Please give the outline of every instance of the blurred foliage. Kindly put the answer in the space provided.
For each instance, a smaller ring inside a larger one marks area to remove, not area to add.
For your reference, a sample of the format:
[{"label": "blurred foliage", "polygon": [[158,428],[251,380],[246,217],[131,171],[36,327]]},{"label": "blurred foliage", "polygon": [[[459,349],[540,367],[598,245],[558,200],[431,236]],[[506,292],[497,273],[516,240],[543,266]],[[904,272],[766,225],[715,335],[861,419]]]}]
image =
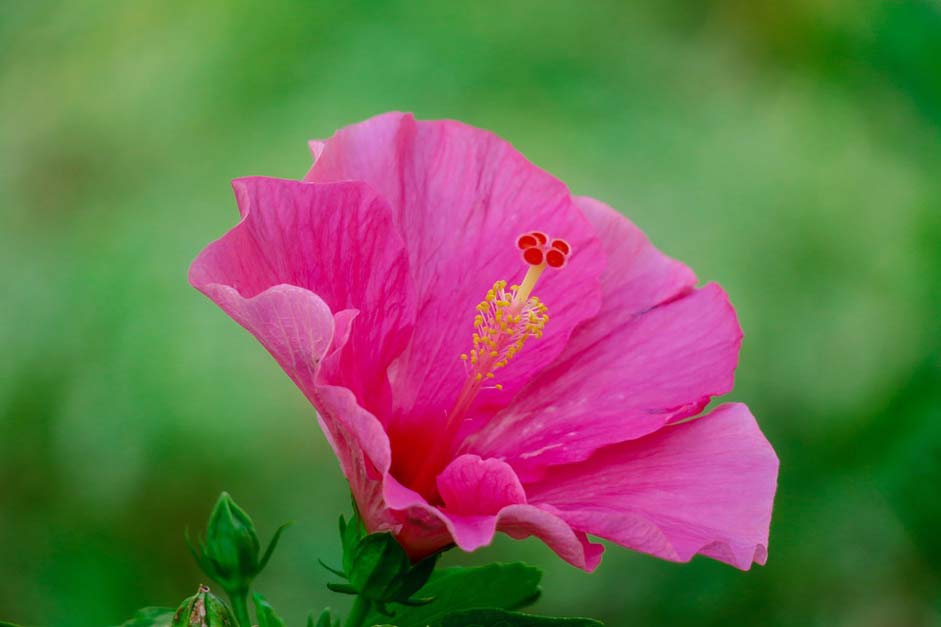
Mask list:
[{"label": "blurred foliage", "polygon": [[929,0],[541,2],[151,2],[0,0],[0,348],[0,616],[20,623],[68,627],[117,624],[143,605],[176,605],[200,580],[182,541],[182,530],[205,519],[212,497],[230,489],[260,521],[300,521],[265,574],[268,596],[290,625],[331,601],[317,557],[337,563],[334,516],[349,504],[344,483],[307,404],[260,346],[185,282],[186,267],[201,247],[235,223],[237,214],[227,180],[252,173],[298,178],[310,163],[305,140],[387,109],[411,110],[423,118],[451,117],[494,130],[580,193],[596,196],[625,211],[662,248],[729,290],[747,334],[734,399],[748,402],[780,454],[782,466],[768,565],[745,574],[704,559],[678,566],[613,548],[593,576],[572,570],[537,542],[501,540],[474,555],[449,554],[450,564],[524,558],[549,570],[538,612],[597,616],[612,625],[941,625],[941,509],[941,21],[941,4]]}]

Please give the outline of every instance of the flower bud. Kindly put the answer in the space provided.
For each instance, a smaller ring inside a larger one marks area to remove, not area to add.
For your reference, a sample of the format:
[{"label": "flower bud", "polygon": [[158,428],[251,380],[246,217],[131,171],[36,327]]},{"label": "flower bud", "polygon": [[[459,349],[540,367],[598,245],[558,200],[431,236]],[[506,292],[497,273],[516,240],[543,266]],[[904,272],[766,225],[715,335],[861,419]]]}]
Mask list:
[{"label": "flower bud", "polygon": [[220,582],[227,590],[231,588],[247,587],[249,583],[259,571],[259,562],[260,544],[252,521],[248,514],[235,503],[227,492],[222,492],[208,522],[204,556],[213,563]]},{"label": "flower bud", "polygon": [[174,614],[171,627],[236,627],[236,622],[224,602],[210,592],[207,586],[201,585],[197,593],[183,602]]},{"label": "flower bud", "polygon": [[263,555],[253,522],[247,513],[235,503],[227,492],[222,492],[208,521],[205,540],[199,539],[195,547],[187,531],[186,538],[193,556],[204,573],[223,588],[230,595],[242,596],[247,593],[253,580],[264,568],[271,556],[283,531],[290,523],[283,525],[277,530]]}]

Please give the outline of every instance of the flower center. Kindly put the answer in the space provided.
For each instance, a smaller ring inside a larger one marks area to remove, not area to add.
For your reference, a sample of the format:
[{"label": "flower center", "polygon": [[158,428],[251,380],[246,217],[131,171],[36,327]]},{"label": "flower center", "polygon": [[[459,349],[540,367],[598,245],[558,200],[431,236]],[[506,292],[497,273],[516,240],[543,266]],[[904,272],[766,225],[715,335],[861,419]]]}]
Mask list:
[{"label": "flower center", "polygon": [[[478,313],[474,319],[473,347],[470,352],[461,355],[468,375],[468,382],[472,383],[494,378],[496,370],[503,367],[519,352],[530,337],[540,337],[548,319],[546,306],[535,297],[526,298],[521,287],[515,285],[506,291],[506,281],[500,280],[488,292],[484,301],[477,306]],[[539,274],[542,269],[532,266],[526,276]],[[502,389],[501,384],[495,384],[496,389]]]},{"label": "flower center", "polygon": [[522,282],[507,289],[507,281],[497,280],[476,309],[471,351],[461,355],[467,375],[463,386],[447,418],[439,446],[426,457],[417,475],[413,488],[429,499],[436,491],[435,478],[450,458],[456,437],[473,402],[481,389],[502,389],[502,384],[490,382],[496,378],[496,371],[506,366],[511,359],[520,352],[530,338],[540,338],[549,319],[547,306],[531,293],[546,267],[558,269],[565,267],[572,247],[563,239],[551,239],[542,232],[535,231],[518,236],[517,244],[524,262],[529,266]]}]

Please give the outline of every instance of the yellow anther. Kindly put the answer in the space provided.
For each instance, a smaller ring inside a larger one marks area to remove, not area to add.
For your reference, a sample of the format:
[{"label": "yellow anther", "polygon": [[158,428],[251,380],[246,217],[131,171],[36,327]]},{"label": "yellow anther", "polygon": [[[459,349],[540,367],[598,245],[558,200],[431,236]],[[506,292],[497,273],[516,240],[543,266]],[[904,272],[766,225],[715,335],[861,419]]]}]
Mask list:
[{"label": "yellow anther", "polygon": [[[495,378],[494,371],[507,366],[508,362],[523,349],[525,342],[532,337],[541,337],[543,329],[548,319],[546,306],[534,296],[523,300],[519,291],[521,287],[514,285],[507,291],[507,281],[495,281],[493,286],[487,293],[484,301],[477,306],[474,318],[473,350],[460,356],[463,361],[470,361],[469,372],[472,381],[479,382]],[[524,284],[531,290],[535,283],[534,277],[528,276]],[[502,385],[496,384],[494,389],[502,389]]]}]

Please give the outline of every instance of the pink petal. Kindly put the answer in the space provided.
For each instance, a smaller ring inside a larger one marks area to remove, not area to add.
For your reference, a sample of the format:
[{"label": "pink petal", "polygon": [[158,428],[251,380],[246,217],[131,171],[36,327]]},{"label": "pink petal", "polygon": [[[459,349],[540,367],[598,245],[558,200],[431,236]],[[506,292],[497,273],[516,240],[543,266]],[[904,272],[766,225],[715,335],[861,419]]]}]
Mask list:
[{"label": "pink petal", "polygon": [[504,391],[484,390],[475,407],[478,414],[489,413],[506,404],[532,374],[551,361],[561,350],[575,325],[596,312],[600,295],[597,281],[604,263],[604,255],[591,227],[561,182],[537,168],[504,141],[487,132],[452,121],[416,122],[410,115],[386,114],[342,130],[328,140],[306,181],[365,180],[391,203],[398,228],[406,240],[419,306],[413,340],[393,369],[398,415],[386,424],[395,443],[405,450],[414,446],[415,431],[440,423],[455,400],[466,375],[458,356],[470,348],[474,308],[497,279],[520,282],[526,268],[514,243],[518,234],[537,229],[568,240],[575,249],[570,263],[563,271],[547,271],[534,292],[548,305],[551,321],[543,338],[533,342],[499,374]]},{"label": "pink petal", "polygon": [[[603,300],[601,310],[594,319],[584,322],[577,328],[556,364],[528,389],[517,404],[492,421],[466,450],[515,458],[514,465],[525,475],[536,473],[547,464],[583,459],[599,446],[639,436],[659,427],[669,416],[665,415],[670,407],[685,406],[698,410],[703,392],[694,392],[687,398],[652,398],[649,406],[632,407],[621,399],[626,394],[634,395],[636,370],[647,371],[647,363],[638,363],[638,358],[649,359],[648,354],[662,349],[653,345],[627,356],[626,335],[632,333],[639,340],[636,327],[646,325],[644,333],[664,314],[640,324],[637,318],[658,306],[690,293],[697,278],[689,268],[657,250],[641,230],[619,213],[597,200],[587,197],[577,197],[576,201],[593,225],[604,246],[607,264],[602,277]],[[697,347],[690,346],[687,338],[685,354],[682,340],[673,346],[672,357],[679,359],[694,358]],[[508,449],[514,441],[508,434],[518,430],[529,433],[531,438],[520,442],[517,456]],[[659,354],[660,362],[671,356],[670,352]],[[633,356],[633,373],[625,368]],[[673,342],[672,336],[658,338],[665,342]],[[666,371],[672,371],[672,364],[662,363]],[[596,406],[602,406],[602,413],[595,414]]]},{"label": "pink petal", "polygon": [[312,155],[313,161],[316,162],[320,157],[323,151],[325,146],[325,142],[318,140],[309,140],[308,145]]},{"label": "pink petal", "polygon": [[[290,285],[315,293],[341,320],[342,334],[348,335],[344,350],[333,356],[323,376],[352,390],[362,406],[382,410],[388,405],[389,389],[386,372],[389,363],[402,352],[408,340],[415,310],[403,242],[394,227],[389,206],[364,183],[353,182],[316,184],[257,177],[233,182],[243,220],[224,237],[209,245],[191,266],[190,283],[214,299],[210,285],[225,285],[247,299],[278,285]],[[302,363],[281,363],[297,383],[297,369],[311,367]],[[297,312],[280,311],[282,324],[292,324]]]},{"label": "pink petal", "polygon": [[531,503],[552,505],[571,527],[667,560],[687,561],[698,552],[747,571],[753,561],[762,565],[767,558],[768,534],[778,470],[778,459],[744,404],[725,404],[700,419],[667,427],[646,437],[601,450],[585,462],[551,468],[541,482],[525,486]]},{"label": "pink petal", "polygon": [[383,496],[392,516],[397,517],[398,524],[389,526],[414,559],[419,559],[453,543],[465,551],[472,551],[491,543],[496,530],[502,531],[519,540],[532,536],[538,537],[562,558],[577,567],[590,571],[598,565],[604,546],[590,543],[584,532],[574,530],[549,506],[536,507],[522,503],[505,505],[497,513],[488,515],[454,514],[430,505],[421,495],[403,486],[391,475],[386,477]]},{"label": "pink petal", "polygon": [[319,420],[338,457],[365,518],[376,528],[388,515],[381,496],[382,478],[391,464],[390,444],[377,417],[363,406],[388,407],[386,369],[406,344],[414,309],[403,242],[394,227],[388,206],[365,183],[310,184],[252,177],[234,182],[243,219],[236,227],[201,253],[190,269],[190,281],[260,340],[317,409]]},{"label": "pink petal", "polygon": [[529,505],[515,505],[504,508],[499,515],[498,529],[517,539],[524,539],[531,536],[537,537],[564,560],[572,565],[590,572],[598,566],[604,549],[603,545],[591,543],[584,532],[575,530],[560,517],[549,508]]},{"label": "pink petal", "polygon": [[445,504],[445,509],[451,514],[492,515],[500,511],[504,506],[526,502],[525,492],[512,468],[504,462],[494,459],[485,460],[475,455],[462,455],[453,460],[437,478],[438,491]]},{"label": "pink petal", "polygon": [[214,283],[198,286],[237,322],[248,330],[262,343],[318,410],[320,423],[338,458],[362,511],[374,517],[377,510],[378,480],[379,474],[373,471],[370,478],[367,469],[389,467],[390,459],[389,443],[378,420],[358,405],[352,392],[344,388],[318,384],[319,365],[334,343],[335,317],[321,298],[307,289],[290,285],[276,285],[250,298],[243,297],[231,286]]},{"label": "pink petal", "polygon": [[[602,446],[634,439],[657,430],[667,422],[698,413],[712,397],[730,391],[742,335],[733,310],[722,288],[713,284],[636,316],[612,311],[578,328],[571,344],[551,367],[540,374],[518,397],[516,401],[466,444],[464,450],[485,456],[505,458],[525,481],[536,478],[546,466],[582,460]],[[594,337],[594,344],[586,345],[585,334]]]},{"label": "pink petal", "polygon": [[197,286],[238,323],[250,331],[302,388],[314,384],[319,363],[333,342],[335,325],[334,316],[329,307],[318,295],[304,288],[291,285],[276,285],[250,297],[244,297],[233,286],[219,283],[206,283]]}]

